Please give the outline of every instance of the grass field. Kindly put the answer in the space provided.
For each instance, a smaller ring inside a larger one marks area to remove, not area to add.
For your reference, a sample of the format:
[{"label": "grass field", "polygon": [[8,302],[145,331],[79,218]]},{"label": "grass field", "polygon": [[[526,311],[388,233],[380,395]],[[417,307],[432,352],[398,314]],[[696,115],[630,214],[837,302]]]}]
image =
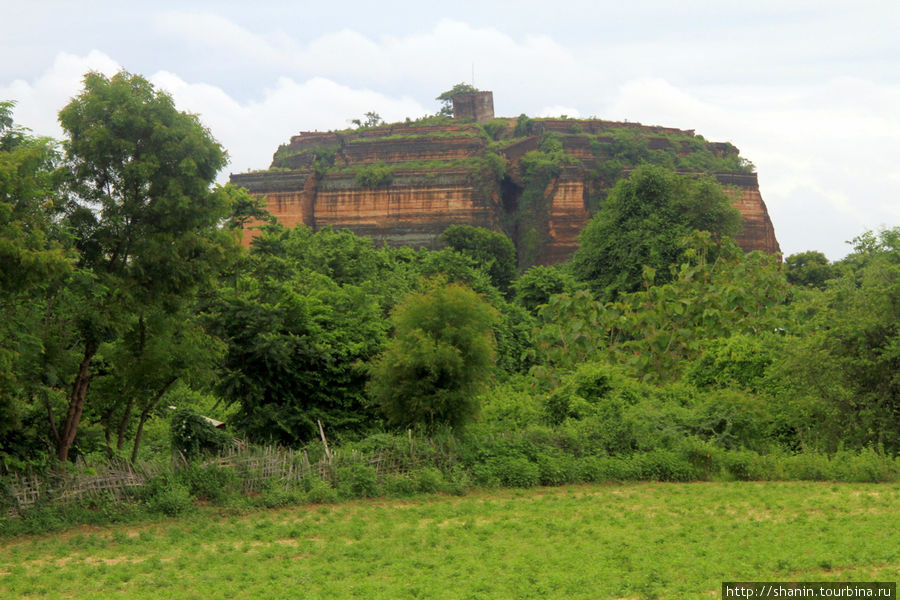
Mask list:
[{"label": "grass field", "polygon": [[475,492],[463,497],[425,496],[406,501],[374,500],[227,515],[221,508],[203,508],[188,518],[141,525],[78,528],[57,534],[0,540],[0,598],[454,598],[718,598],[722,580],[841,581],[895,581],[900,571],[900,484],[767,483],[645,483]]}]

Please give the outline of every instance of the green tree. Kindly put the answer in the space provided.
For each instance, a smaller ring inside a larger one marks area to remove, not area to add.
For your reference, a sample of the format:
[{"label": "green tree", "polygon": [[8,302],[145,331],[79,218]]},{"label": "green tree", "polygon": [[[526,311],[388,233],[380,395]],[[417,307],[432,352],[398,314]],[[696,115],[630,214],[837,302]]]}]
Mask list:
[{"label": "green tree", "polygon": [[373,415],[365,407],[366,362],[381,350],[386,336],[384,314],[377,295],[362,286],[384,274],[371,242],[344,232],[325,231],[314,234],[304,226],[290,231],[274,225],[255,238],[250,254],[241,262],[232,282],[222,286],[210,305],[208,327],[226,343],[227,349],[217,388],[225,401],[238,408],[233,424],[253,439],[296,445],[317,436],[317,420],[321,420],[330,431],[340,434],[357,432],[372,425]]},{"label": "green tree", "polygon": [[643,291],[620,295],[617,301],[604,303],[595,300],[583,291],[571,297],[555,295],[540,313],[544,323],[537,336],[549,366],[569,369],[586,360],[605,361],[629,366],[635,374],[646,379],[667,380],[677,378],[688,361],[694,360],[709,341],[738,334],[758,334],[779,329],[790,329],[793,318],[788,307],[790,290],[776,257],[758,252],[745,254],[731,241],[718,245],[715,259],[709,260],[709,249],[714,246],[709,233],[697,233],[685,250],[686,259],[676,272],[676,279],[663,285],[647,285]]},{"label": "green tree", "polygon": [[813,417],[797,424],[810,432],[807,442],[833,451],[839,442],[852,447],[879,446],[892,453],[900,452],[900,226],[877,233],[869,232],[855,239],[855,251],[844,260],[845,274],[827,282],[825,290],[805,297],[805,310],[813,315],[809,334],[798,340],[791,352],[781,363],[777,375],[787,382],[782,394],[783,403],[802,404]]},{"label": "green tree", "polygon": [[75,310],[78,327],[72,347],[78,347],[78,364],[70,379],[66,416],[58,435],[58,459],[67,459],[83,416],[89,387],[95,374],[94,362],[101,345],[116,340],[132,317],[159,307],[172,312],[214,277],[217,266],[235,244],[235,236],[218,226],[231,214],[232,198],[227,190],[209,188],[226,161],[226,153],[194,115],[177,111],[170,96],[156,90],[144,78],[123,71],[110,78],[95,72],[84,77],[84,90],[62,109],[58,118],[68,137],[65,148],[72,179],[65,221],[75,234],[79,258],[77,265],[83,285]]},{"label": "green tree", "polygon": [[471,85],[462,82],[455,85],[449,90],[443,92],[435,98],[441,102],[441,108],[437,114],[440,116],[453,116],[453,105],[452,100],[455,95],[466,93],[476,92],[479,90]]},{"label": "green tree", "polygon": [[515,247],[510,239],[504,234],[477,227],[465,225],[453,225],[444,230],[441,236],[441,240],[454,250],[472,258],[478,266],[488,274],[493,285],[505,294],[509,294],[511,285],[517,274],[516,266],[517,262]]},{"label": "green tree", "polygon": [[808,251],[788,256],[785,260],[785,270],[788,281],[795,285],[820,289],[824,289],[826,281],[837,275],[836,271],[823,253],[816,251]]},{"label": "green tree", "polygon": [[116,340],[101,347],[98,356],[103,365],[101,372],[95,376],[92,384],[93,404],[92,413],[99,416],[104,426],[108,447],[122,451],[129,434],[133,435],[130,461],[137,462],[144,427],[149,418],[162,411],[167,394],[178,384],[208,389],[224,351],[222,342],[207,333],[194,313],[196,306],[191,302],[174,311],[153,306],[129,318]]},{"label": "green tree", "polygon": [[561,294],[572,294],[579,286],[570,274],[558,266],[533,266],[526,271],[514,282],[515,300],[529,311],[536,312],[539,306],[546,304],[552,295]]},{"label": "green tree", "polygon": [[492,373],[495,357],[491,327],[497,316],[496,311],[469,288],[456,284],[438,287],[426,293],[409,295],[395,310],[391,320],[394,327],[394,334],[386,350],[372,364],[369,392],[374,402],[381,410],[391,425],[403,427],[418,425],[431,429],[439,425],[461,426],[473,418],[478,409],[476,397]]},{"label": "green tree", "polygon": [[657,284],[672,280],[671,266],[679,264],[683,257],[682,239],[695,230],[709,231],[717,238],[736,235],[741,229],[740,213],[732,207],[728,197],[717,183],[707,177],[693,178],[681,176],[655,165],[645,165],[635,170],[628,178],[618,182],[598,212],[581,233],[579,248],[571,259],[571,269],[576,278],[587,283],[602,300],[613,300],[620,294],[639,290],[643,286],[645,267],[654,269]]},{"label": "green tree", "polygon": [[25,129],[15,125],[12,115],[14,102],[0,102],[0,313],[3,317],[0,321],[0,459],[9,464],[39,461],[45,450],[43,440],[50,436],[45,427],[37,427],[38,415],[45,415],[39,399],[53,392],[47,387],[55,384],[54,375],[65,357],[65,349],[49,347],[44,334],[53,328],[47,317],[47,304],[72,270],[71,238],[59,223],[61,172],[59,168],[60,156],[56,143],[46,138],[36,138]]}]

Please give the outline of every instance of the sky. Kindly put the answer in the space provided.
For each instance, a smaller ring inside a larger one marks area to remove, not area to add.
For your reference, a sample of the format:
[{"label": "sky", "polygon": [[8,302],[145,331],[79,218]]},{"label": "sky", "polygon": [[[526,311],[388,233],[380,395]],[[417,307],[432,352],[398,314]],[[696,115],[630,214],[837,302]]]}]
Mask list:
[{"label": "sky", "polygon": [[84,73],[92,70],[111,75],[122,69],[142,75],[172,95],[178,108],[196,114],[229,153],[230,163],[221,176],[268,167],[276,147],[300,131],[342,129],[372,110],[391,122],[438,112],[437,95],[462,81],[493,92],[496,116],[550,116],[589,117],[692,129],[710,141],[732,142],[757,168],[761,190],[784,255],[816,249],[835,261],[852,250],[848,242],[865,231],[900,226],[900,1],[710,0],[553,1],[355,2],[180,1],[128,2],[101,0],[0,0],[0,100],[16,100],[15,121],[37,134],[63,139],[56,113],[80,91]]}]

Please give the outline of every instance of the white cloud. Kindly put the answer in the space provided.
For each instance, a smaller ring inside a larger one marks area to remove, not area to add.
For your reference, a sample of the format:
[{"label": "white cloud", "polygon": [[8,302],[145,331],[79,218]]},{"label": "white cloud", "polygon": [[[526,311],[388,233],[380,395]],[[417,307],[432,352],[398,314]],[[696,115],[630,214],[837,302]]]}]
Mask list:
[{"label": "white cloud", "polygon": [[[179,109],[198,114],[202,122],[228,151],[230,158],[229,169],[234,172],[267,167],[277,146],[301,130],[321,130],[348,128],[351,119],[360,118],[368,111],[375,111],[388,121],[398,121],[426,114],[427,110],[412,99],[391,97],[371,90],[351,88],[322,77],[316,77],[304,82],[297,82],[290,78],[280,78],[273,87],[263,91],[260,98],[242,103],[236,100],[219,87],[203,83],[189,83],[170,71],[161,71],[147,78],[158,88],[171,94]],[[14,116],[17,123],[30,128],[37,134],[61,138],[62,132],[56,120],[57,112],[81,90],[83,74],[94,69],[110,76],[121,69],[114,60],[95,50],[83,58],[61,52],[50,68],[32,82],[17,79],[8,86],[0,87],[0,98],[8,98],[18,101]],[[222,173],[219,180],[227,180],[227,173]]]},{"label": "white cloud", "polygon": [[[265,90],[261,99],[241,104],[234,100],[219,88],[202,84],[189,84],[171,74],[161,74],[150,78],[159,86],[170,91],[179,108],[200,114],[200,118],[229,152],[230,159],[229,170],[235,172],[268,167],[272,155],[279,144],[288,142],[290,137],[302,130],[326,130],[347,128],[353,118],[362,118],[367,111],[375,111],[389,122],[424,115],[427,111],[413,100],[406,98],[394,98],[370,90],[349,88],[324,78],[314,78],[304,82],[297,82],[289,78],[281,78],[273,88]],[[223,173],[220,179],[224,180],[228,175]]]},{"label": "white cloud", "polygon": [[785,254],[812,249],[823,251],[832,259],[842,257],[848,249],[844,242],[868,229],[900,222],[896,157],[900,155],[900,123],[895,108],[900,100],[900,87],[842,78],[815,86],[754,88],[745,86],[730,89],[721,85],[707,94],[701,89],[691,93],[660,79],[632,80],[620,87],[618,96],[607,112],[613,118],[694,129],[709,140],[734,142],[756,166],[760,176],[760,186]]},{"label": "white cloud", "polygon": [[[886,34],[896,29],[898,10],[870,4],[764,2],[738,9],[693,0],[673,8],[654,2],[605,7],[600,11],[590,2],[540,9],[558,27],[536,20],[463,18],[464,11],[419,11],[424,26],[405,19],[401,28],[348,26],[330,29],[336,21],[297,22],[307,9],[293,11],[290,18],[243,19],[236,3],[211,12],[142,7],[141,22],[152,21],[156,29],[143,31],[143,45],[110,47],[109,37],[96,36],[98,50],[89,51],[89,36],[66,38],[63,29],[46,39],[62,50],[42,72],[0,84],[0,99],[17,99],[16,120],[42,134],[60,136],[55,114],[81,87],[81,76],[92,68],[112,75],[122,62],[141,57],[140,66],[155,84],[171,92],[179,108],[196,113],[230,153],[232,171],[266,167],[276,147],[300,130],[342,128],[372,109],[391,122],[437,110],[436,94],[474,76],[476,86],[494,91],[497,115],[587,115],[691,129],[713,141],[732,141],[758,168],[761,187],[783,249],[788,253],[817,248],[836,259],[848,250],[843,243],[868,228],[900,224],[900,169],[893,163],[900,154],[900,87],[896,75],[897,38]],[[12,56],[37,61],[19,36],[2,47]],[[114,5],[103,1],[94,12],[71,9],[69,17],[91,19],[96,34],[98,14]],[[109,13],[103,23],[126,33],[130,23]],[[551,15],[566,9],[578,16],[578,24]],[[521,5],[517,13],[535,15],[533,6]],[[46,11],[28,9],[40,23]],[[129,41],[125,33],[113,39]]]},{"label": "white cloud", "polygon": [[99,51],[92,51],[86,56],[82,57],[63,52],[57,55],[51,67],[31,82],[22,79],[18,79],[5,86],[0,85],[0,99],[16,100],[14,119],[19,124],[32,129],[35,134],[59,138],[63,133],[57,121],[57,113],[81,89],[83,77],[88,71],[96,71],[111,75],[120,70],[120,66],[112,59]]},{"label": "white cloud", "polygon": [[553,106],[546,107],[537,112],[537,116],[542,117],[557,117],[580,118],[581,115],[578,109],[570,106],[555,105]]}]

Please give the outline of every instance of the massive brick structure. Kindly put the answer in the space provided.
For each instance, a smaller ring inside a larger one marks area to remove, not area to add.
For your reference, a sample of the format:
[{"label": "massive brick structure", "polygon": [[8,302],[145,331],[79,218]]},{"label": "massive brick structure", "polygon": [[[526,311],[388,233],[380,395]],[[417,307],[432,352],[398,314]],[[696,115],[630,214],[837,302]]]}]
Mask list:
[{"label": "massive brick structure", "polygon": [[[277,151],[270,170],[231,176],[231,182],[267,199],[268,210],[286,227],[302,223],[315,229],[330,226],[372,237],[377,243],[438,247],[440,233],[451,224],[467,224],[506,232],[516,244],[522,266],[563,262],[577,249],[578,235],[615,181],[629,170],[628,166],[617,171],[603,168],[611,163],[616,131],[631,131],[651,150],[662,150],[679,157],[702,151],[707,156],[736,157],[738,150],[729,144],[709,143],[689,131],[596,120],[541,120],[530,122],[527,131],[519,131],[522,122],[510,119],[494,133],[505,141],[495,153],[488,147],[492,140],[470,120],[482,121],[488,108],[464,101],[465,122],[436,125],[397,124],[350,132],[302,132]],[[724,185],[743,217],[743,233],[736,241],[746,250],[780,251],[774,230],[758,188],[756,173],[738,171],[710,173]],[[535,183],[523,165],[523,157],[537,150],[549,131],[570,158],[552,175]],[[254,233],[250,230],[245,237],[246,244]]]}]

